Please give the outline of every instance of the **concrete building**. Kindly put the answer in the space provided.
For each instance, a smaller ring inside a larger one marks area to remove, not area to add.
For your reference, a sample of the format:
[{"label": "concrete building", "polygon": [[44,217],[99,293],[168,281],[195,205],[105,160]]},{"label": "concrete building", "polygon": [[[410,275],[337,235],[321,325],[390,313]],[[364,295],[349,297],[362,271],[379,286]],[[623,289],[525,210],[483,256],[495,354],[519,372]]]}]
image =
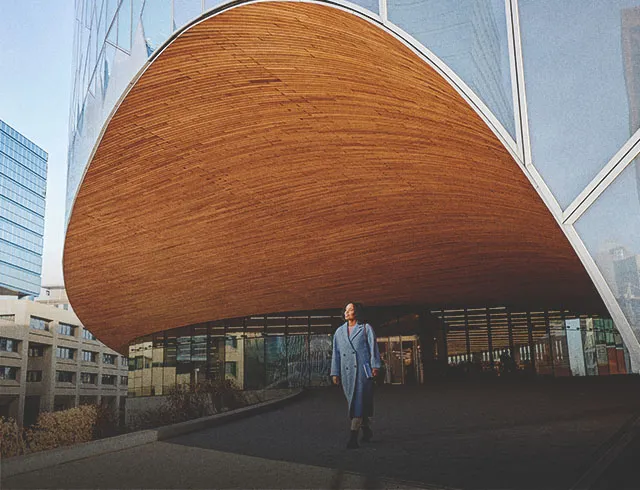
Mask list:
[{"label": "concrete building", "polygon": [[127,393],[128,375],[127,359],[98,341],[81,323],[71,308],[62,287],[43,288],[43,294],[34,301],[26,299],[0,299],[0,416],[16,418],[20,424],[31,424],[35,421],[39,412],[67,409],[82,404],[106,403],[115,410],[123,409]]}]

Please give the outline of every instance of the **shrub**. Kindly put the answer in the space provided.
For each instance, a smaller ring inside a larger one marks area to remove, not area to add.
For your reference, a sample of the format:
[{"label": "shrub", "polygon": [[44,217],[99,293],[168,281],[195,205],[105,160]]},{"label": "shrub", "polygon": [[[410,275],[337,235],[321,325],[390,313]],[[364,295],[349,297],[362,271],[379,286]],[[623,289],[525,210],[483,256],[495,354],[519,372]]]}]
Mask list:
[{"label": "shrub", "polygon": [[96,405],[96,416],[94,430],[94,439],[99,439],[114,436],[120,434],[125,431],[120,427],[119,420],[119,414],[117,410],[105,404]]},{"label": "shrub", "polygon": [[170,412],[174,414],[176,422],[212,415],[225,410],[237,408],[246,404],[242,394],[230,380],[203,380],[197,383],[177,385],[170,389],[167,400]]},{"label": "shrub", "polygon": [[203,380],[196,383],[175,385],[169,389],[165,404],[158,408],[146,410],[132,416],[128,428],[132,430],[143,430],[207,416],[227,410],[238,408],[246,404],[242,392],[229,380]]},{"label": "shrub", "polygon": [[22,429],[18,425],[15,419],[0,417],[0,457],[10,457],[25,454],[26,452],[26,445]]},{"label": "shrub", "polygon": [[97,417],[97,407],[92,405],[84,405],[79,407],[56,412],[44,412],[39,415],[35,425],[26,430],[26,439],[29,452],[39,451],[86,442],[93,440],[94,431]]},{"label": "shrub", "polygon": [[155,428],[174,423],[177,419],[176,415],[171,410],[169,406],[165,405],[153,409],[149,409],[132,414],[127,429],[131,431],[135,431]]}]

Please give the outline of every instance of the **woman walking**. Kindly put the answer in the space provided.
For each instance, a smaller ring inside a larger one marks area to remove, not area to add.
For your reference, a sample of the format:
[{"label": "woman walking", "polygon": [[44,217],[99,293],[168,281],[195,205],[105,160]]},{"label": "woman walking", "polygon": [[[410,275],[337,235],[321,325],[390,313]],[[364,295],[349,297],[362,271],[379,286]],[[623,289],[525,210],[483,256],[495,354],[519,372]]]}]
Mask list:
[{"label": "woman walking", "polygon": [[344,315],[346,322],[336,330],[333,340],[333,349],[331,373],[333,383],[337,385],[342,384],[343,390],[348,403],[349,416],[351,420],[350,437],[346,448],[352,449],[358,447],[358,434],[361,427],[363,432],[362,442],[369,442],[373,435],[370,425],[370,418],[373,414],[373,383],[380,367],[380,357],[375,335],[371,326],[362,321],[362,306],[358,303],[349,303],[345,308]]}]

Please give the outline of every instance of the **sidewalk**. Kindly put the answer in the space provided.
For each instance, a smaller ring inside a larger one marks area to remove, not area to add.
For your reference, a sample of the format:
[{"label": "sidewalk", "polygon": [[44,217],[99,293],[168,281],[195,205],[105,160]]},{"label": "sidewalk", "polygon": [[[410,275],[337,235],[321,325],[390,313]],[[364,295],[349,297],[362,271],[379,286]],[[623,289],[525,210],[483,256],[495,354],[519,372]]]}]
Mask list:
[{"label": "sidewalk", "polygon": [[511,383],[454,383],[417,387],[382,387],[376,395],[375,442],[356,450],[344,449],[348,430],[345,403],[340,389],[318,390],[279,409],[217,427],[163,441],[4,479],[2,489],[9,488],[432,488],[472,489],[491,488],[537,489],[569,489],[601,458],[602,450],[640,410],[640,379],[613,379],[606,380],[557,380]]}]

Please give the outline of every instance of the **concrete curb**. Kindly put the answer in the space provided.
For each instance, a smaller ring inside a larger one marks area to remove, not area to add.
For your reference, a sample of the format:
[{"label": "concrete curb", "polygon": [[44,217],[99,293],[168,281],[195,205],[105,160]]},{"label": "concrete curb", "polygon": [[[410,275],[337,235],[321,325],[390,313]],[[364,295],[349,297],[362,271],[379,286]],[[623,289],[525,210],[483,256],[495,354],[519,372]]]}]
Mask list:
[{"label": "concrete curb", "polygon": [[210,416],[149,430],[144,430],[80,444],[75,446],[59,448],[10,458],[6,458],[0,461],[0,478],[4,479],[16,475],[33,471],[68,462],[117,451],[168,439],[189,433],[220,425],[261,413],[277,408],[300,396],[304,391],[300,390],[287,396],[234,410]]}]

